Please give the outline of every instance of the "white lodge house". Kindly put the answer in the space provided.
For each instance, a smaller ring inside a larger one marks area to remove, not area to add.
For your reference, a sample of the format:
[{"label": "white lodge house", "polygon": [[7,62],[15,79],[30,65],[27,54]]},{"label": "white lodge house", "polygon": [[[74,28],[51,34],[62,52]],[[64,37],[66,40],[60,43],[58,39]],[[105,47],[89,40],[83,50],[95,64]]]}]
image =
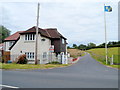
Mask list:
[{"label": "white lodge house", "polygon": [[[50,62],[51,58],[56,57],[57,59],[57,56],[61,54],[65,55],[67,54],[66,47],[66,38],[61,35],[57,30],[56,28],[43,29],[39,28],[38,31],[38,58],[39,64],[43,64],[48,63]],[[34,65],[35,61],[35,42],[36,36],[35,38],[36,34],[36,28],[35,26],[25,31],[19,31],[8,37],[4,40],[4,51],[6,52],[10,52],[10,58],[12,61],[16,60],[17,57],[22,54],[26,54],[27,60],[28,58],[28,63],[33,63]],[[51,55],[50,48],[51,46],[54,47],[54,50],[52,54]],[[60,62],[62,62],[61,60]]]}]

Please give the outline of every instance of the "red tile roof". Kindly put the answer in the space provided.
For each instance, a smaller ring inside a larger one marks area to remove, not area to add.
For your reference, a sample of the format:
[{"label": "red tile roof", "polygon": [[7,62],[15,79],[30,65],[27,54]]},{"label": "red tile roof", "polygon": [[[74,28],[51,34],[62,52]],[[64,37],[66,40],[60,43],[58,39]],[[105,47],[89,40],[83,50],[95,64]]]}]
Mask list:
[{"label": "red tile roof", "polygon": [[15,33],[4,39],[5,41],[9,41],[16,40],[19,38],[20,34],[18,34],[25,31],[19,31]]}]

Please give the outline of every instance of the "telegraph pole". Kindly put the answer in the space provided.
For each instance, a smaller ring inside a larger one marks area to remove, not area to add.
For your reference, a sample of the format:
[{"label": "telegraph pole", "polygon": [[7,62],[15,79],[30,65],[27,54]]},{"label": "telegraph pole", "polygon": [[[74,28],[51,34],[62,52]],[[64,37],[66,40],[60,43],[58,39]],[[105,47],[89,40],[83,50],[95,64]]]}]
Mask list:
[{"label": "telegraph pole", "polygon": [[[105,26],[104,24],[105,28],[105,48],[106,60],[106,65],[108,62],[108,57],[107,59],[108,55],[107,44],[107,36],[106,23],[106,14],[104,9],[104,22]],[[104,7],[105,9],[105,5],[104,3]]]},{"label": "telegraph pole", "polygon": [[40,4],[38,2],[37,14],[37,18],[36,31],[36,36],[35,49],[35,64],[38,64],[37,55],[38,57],[37,53],[38,55],[38,50],[37,52],[38,48],[38,31],[39,19],[39,8]]}]

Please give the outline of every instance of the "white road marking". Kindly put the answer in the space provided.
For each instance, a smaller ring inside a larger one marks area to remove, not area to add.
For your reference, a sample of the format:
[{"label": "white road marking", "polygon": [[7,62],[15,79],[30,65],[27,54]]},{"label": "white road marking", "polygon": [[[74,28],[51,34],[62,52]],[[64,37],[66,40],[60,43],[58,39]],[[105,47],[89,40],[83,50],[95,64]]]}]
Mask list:
[{"label": "white road marking", "polygon": [[10,88],[18,88],[20,87],[11,86],[5,85],[1,85],[0,83],[0,86]]}]

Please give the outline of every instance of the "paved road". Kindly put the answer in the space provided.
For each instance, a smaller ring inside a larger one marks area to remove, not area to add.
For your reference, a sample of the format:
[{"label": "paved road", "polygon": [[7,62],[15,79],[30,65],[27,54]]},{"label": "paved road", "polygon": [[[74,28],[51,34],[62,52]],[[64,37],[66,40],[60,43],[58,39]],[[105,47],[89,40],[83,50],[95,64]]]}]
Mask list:
[{"label": "paved road", "polygon": [[71,66],[63,68],[49,69],[44,70],[40,70],[22,71],[3,71],[3,80],[2,84],[5,85],[13,86],[23,88],[118,88],[118,70],[111,68],[109,68],[103,65],[99,64],[99,62],[98,62],[92,58],[91,57],[89,54],[86,55],[80,58],[80,60],[75,64]]}]

